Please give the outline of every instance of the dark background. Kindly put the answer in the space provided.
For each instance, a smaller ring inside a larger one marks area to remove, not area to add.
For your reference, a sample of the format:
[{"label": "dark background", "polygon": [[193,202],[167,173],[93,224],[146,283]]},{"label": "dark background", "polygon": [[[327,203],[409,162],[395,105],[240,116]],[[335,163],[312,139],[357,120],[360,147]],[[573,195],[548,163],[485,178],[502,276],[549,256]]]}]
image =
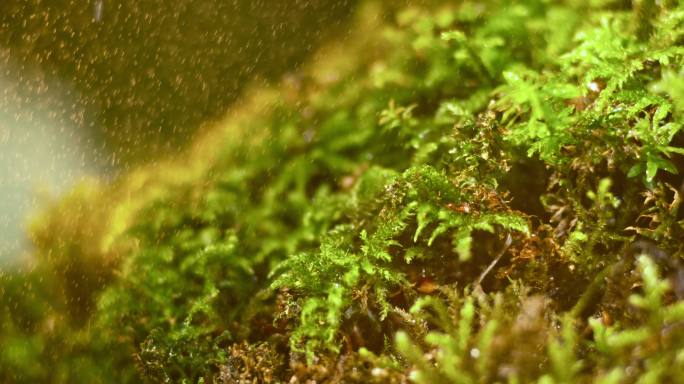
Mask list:
[{"label": "dark background", "polygon": [[[0,65],[3,58],[14,63],[12,69],[5,69],[21,88],[36,88],[36,71],[39,77],[55,77],[72,84],[76,102],[54,102],[71,124],[88,131],[105,162],[115,167],[145,161],[171,153],[183,147],[201,123],[222,116],[249,80],[257,78],[266,81],[278,79],[283,73],[295,69],[328,35],[344,36],[340,29],[351,12],[355,0],[263,0],[164,0],[1,0],[0,8]],[[31,78],[30,84],[22,84],[25,78]]]}]

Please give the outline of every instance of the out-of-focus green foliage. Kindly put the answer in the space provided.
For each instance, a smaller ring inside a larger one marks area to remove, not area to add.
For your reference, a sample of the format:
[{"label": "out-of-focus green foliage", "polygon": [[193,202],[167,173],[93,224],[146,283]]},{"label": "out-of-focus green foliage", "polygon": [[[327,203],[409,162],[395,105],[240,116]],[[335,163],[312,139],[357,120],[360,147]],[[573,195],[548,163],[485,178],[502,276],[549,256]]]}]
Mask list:
[{"label": "out-of-focus green foliage", "polygon": [[684,59],[684,5],[672,2],[490,0],[397,5],[369,2],[360,9],[351,40],[325,49],[299,75],[288,78],[279,88],[256,90],[239,109],[176,162],[141,169],[110,186],[82,187],[37,220],[32,232],[38,246],[35,271],[12,275],[3,282],[1,379],[8,382],[153,382],[222,383],[282,382],[435,383],[510,382],[571,383],[680,382],[683,374],[684,219],[680,211],[683,159],[681,70]]}]

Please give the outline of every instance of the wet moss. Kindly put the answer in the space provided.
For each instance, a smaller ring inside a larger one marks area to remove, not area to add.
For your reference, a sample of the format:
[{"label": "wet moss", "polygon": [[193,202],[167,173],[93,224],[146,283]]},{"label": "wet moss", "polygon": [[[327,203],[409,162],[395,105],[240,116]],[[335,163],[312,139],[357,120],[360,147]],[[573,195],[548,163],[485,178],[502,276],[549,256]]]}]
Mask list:
[{"label": "wet moss", "polygon": [[[232,115],[178,161],[142,168],[112,185],[63,203],[64,208],[107,201],[99,210],[87,210],[75,220],[59,204],[38,221],[33,231],[39,245],[36,271],[4,283],[2,337],[13,341],[0,360],[5,381],[82,381],[95,376],[111,382],[376,382],[459,383],[482,382],[676,382],[684,380],[681,361],[684,348],[680,192],[677,164],[681,163],[682,91],[678,84],[683,63],[684,9],[680,4],[641,2],[634,8],[626,2],[442,2],[402,5],[368,2],[358,13],[354,38],[324,50],[313,63],[275,89],[257,89]],[[108,260],[106,278],[86,294],[74,289],[73,263],[91,281],[91,270]],[[62,375],[20,369],[47,361]],[[37,292],[30,300],[16,291],[19,280]],[[77,307],[80,321],[66,315]]]}]

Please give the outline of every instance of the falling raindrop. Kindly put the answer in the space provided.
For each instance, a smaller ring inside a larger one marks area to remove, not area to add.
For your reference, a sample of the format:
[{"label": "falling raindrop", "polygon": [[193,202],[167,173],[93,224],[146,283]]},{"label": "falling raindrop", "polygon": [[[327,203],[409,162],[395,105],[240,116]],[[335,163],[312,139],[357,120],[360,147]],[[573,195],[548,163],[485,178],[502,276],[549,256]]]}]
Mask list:
[{"label": "falling raindrop", "polygon": [[102,0],[96,0],[93,6],[93,17],[95,21],[96,22],[100,22],[102,19],[104,7],[104,1]]}]

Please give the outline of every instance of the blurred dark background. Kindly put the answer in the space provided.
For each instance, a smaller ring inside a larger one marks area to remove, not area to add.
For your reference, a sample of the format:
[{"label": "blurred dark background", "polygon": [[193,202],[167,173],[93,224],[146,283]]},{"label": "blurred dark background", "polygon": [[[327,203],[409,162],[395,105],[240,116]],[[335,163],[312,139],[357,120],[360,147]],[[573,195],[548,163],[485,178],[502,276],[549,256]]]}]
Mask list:
[{"label": "blurred dark background", "polygon": [[0,8],[0,58],[12,60],[11,78],[21,81],[30,72],[38,72],[41,77],[54,77],[71,85],[74,96],[66,106],[57,104],[63,115],[79,128],[88,131],[99,156],[106,157],[106,163],[116,166],[143,161],[181,149],[202,122],[219,118],[250,79],[273,80],[294,69],[328,36],[341,37],[340,29],[352,10],[355,0],[164,0],[1,0]]}]

